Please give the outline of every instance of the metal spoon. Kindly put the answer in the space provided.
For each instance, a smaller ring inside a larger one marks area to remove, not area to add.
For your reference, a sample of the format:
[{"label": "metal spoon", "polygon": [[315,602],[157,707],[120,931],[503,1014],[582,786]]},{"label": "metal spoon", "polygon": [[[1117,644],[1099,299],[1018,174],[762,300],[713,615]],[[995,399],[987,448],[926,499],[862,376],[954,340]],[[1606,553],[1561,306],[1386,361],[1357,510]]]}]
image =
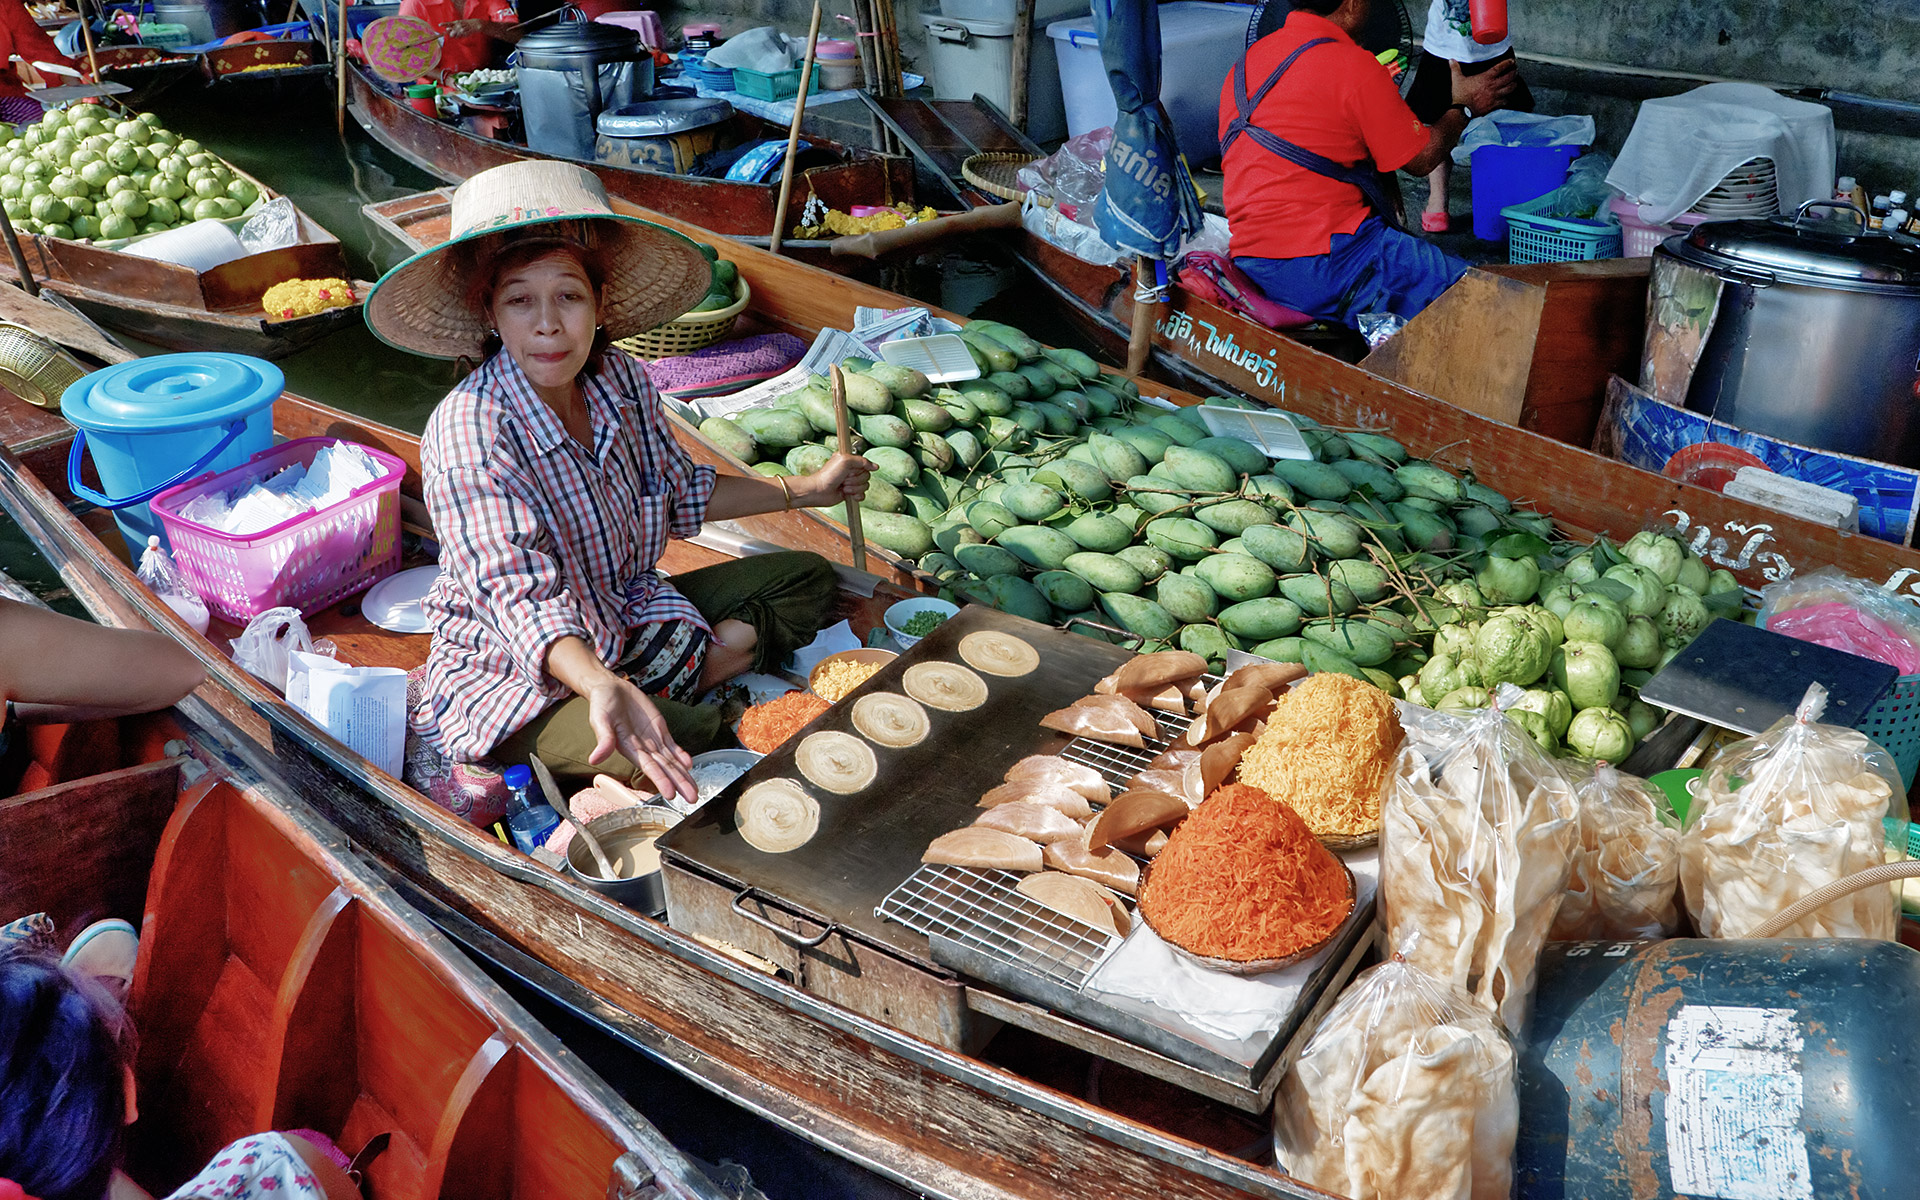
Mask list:
[{"label": "metal spoon", "polygon": [[538,757],[529,757],[530,764],[548,801],[560,815],[571,823],[577,835],[582,837],[592,854],[603,878],[612,879],[621,878],[599,841],[584,824],[573,816],[549,768]]}]

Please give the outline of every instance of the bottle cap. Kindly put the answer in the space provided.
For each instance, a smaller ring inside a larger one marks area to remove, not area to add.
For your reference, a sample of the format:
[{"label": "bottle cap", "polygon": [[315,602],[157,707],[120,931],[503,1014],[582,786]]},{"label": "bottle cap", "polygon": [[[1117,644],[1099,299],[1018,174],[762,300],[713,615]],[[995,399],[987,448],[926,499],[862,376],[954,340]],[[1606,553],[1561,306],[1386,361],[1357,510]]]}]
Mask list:
[{"label": "bottle cap", "polygon": [[1837,178],[1836,190],[1840,192],[1850,192],[1857,186],[1856,179],[1850,176],[1841,176]]},{"label": "bottle cap", "polygon": [[1872,207],[1883,210],[1889,207],[1891,203],[1889,196],[1884,195],[1877,195],[1872,198]]},{"label": "bottle cap", "polygon": [[1889,193],[1888,197],[1890,204],[1896,207],[1904,206],[1908,197],[1906,192],[1902,190],[1894,190]]},{"label": "bottle cap", "polygon": [[1900,229],[1908,219],[1909,215],[1906,209],[1897,208],[1888,213],[1884,220],[1885,227],[1891,229]]},{"label": "bottle cap", "polygon": [[510,789],[522,789],[530,787],[533,781],[532,773],[529,767],[525,765],[514,765],[506,768],[503,774],[503,780]]}]

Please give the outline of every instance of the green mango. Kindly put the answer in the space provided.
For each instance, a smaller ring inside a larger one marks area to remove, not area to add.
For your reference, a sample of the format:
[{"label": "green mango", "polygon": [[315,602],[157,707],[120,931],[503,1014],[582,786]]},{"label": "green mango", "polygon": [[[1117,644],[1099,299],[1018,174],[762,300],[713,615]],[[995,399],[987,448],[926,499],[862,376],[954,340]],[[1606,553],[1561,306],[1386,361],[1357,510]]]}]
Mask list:
[{"label": "green mango", "polygon": [[1087,551],[1069,555],[1064,562],[1064,569],[1084,580],[1100,592],[1131,594],[1140,591],[1146,582],[1142,573],[1129,559],[1116,555]]},{"label": "green mango", "polygon": [[998,545],[1002,546],[1028,565],[1037,569],[1049,570],[1062,568],[1070,555],[1080,552],[1080,547],[1067,534],[1044,526],[1024,525],[1005,530],[996,540]]},{"label": "green mango", "polygon": [[1218,618],[1221,627],[1235,636],[1258,642],[1289,636],[1300,630],[1304,618],[1300,607],[1284,597],[1271,596],[1236,603],[1220,612]]},{"label": "green mango", "polygon": [[1245,529],[1240,536],[1247,553],[1281,574],[1292,574],[1308,569],[1314,558],[1312,547],[1303,534],[1292,527],[1276,525],[1257,525]]},{"label": "green mango", "polygon": [[1257,599],[1272,594],[1278,582],[1273,569],[1251,556],[1231,553],[1216,553],[1200,561],[1196,573],[1224,599],[1235,602]]},{"label": "green mango", "polygon": [[1153,599],[1176,620],[1187,624],[1209,621],[1218,609],[1218,596],[1205,579],[1174,573],[1162,576],[1154,586]]},{"label": "green mango", "polygon": [[1248,529],[1259,526],[1271,526],[1274,522],[1273,510],[1250,500],[1236,499],[1199,506],[1194,513],[1194,517],[1218,532],[1229,537],[1239,537]]},{"label": "green mango", "polygon": [[1307,615],[1321,617],[1351,613],[1358,607],[1358,602],[1352,591],[1343,584],[1314,574],[1297,574],[1282,578],[1277,582],[1280,593],[1298,606]]},{"label": "green mango", "polygon": [[[1136,544],[1118,551],[1115,557],[1136,568],[1145,583],[1153,583],[1170,569],[1174,560],[1166,551],[1148,544]],[[1124,588],[1101,589],[1123,591]]]},{"label": "green mango", "polygon": [[1150,640],[1164,640],[1176,636],[1180,624],[1156,602],[1136,595],[1121,593],[1104,593],[1100,598],[1100,604],[1114,624]]},{"label": "green mango", "polygon": [[1147,542],[1184,561],[1197,561],[1212,552],[1218,540],[1213,530],[1198,521],[1189,518],[1161,517],[1150,522],[1143,531]]},{"label": "green mango", "polygon": [[1085,550],[1107,553],[1117,552],[1132,542],[1134,530],[1116,517],[1106,514],[1088,513],[1075,518],[1065,526],[1063,531]]},{"label": "green mango", "polygon": [[751,465],[758,459],[758,451],[754,440],[748,432],[726,417],[717,416],[708,418],[700,423],[698,432],[710,442],[736,460]]},{"label": "green mango", "polygon": [[931,531],[925,522],[912,516],[874,511],[862,513],[863,534],[867,540],[905,558],[916,559],[935,549]]},{"label": "green mango", "polygon": [[1034,588],[1056,609],[1067,612],[1076,612],[1091,608],[1096,600],[1095,588],[1083,577],[1068,570],[1039,572],[1032,580]]}]

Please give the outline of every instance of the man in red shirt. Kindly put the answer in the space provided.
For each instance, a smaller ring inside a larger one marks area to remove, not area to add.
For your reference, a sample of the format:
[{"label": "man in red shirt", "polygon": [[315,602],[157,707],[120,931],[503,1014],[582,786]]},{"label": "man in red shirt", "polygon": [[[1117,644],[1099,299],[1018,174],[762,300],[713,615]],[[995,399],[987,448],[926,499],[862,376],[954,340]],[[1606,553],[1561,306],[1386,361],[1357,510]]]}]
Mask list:
[{"label": "man in red shirt", "polygon": [[1406,233],[1376,172],[1402,170],[1424,176],[1454,148],[1472,112],[1496,108],[1515,84],[1511,62],[1468,78],[1453,68],[1453,106],[1430,128],[1403,101],[1385,67],[1352,39],[1367,20],[1371,0],[1293,0],[1293,11],[1282,28],[1251,46],[1223,86],[1220,117],[1226,208],[1231,227],[1234,262],[1272,299],[1310,315],[1351,325],[1363,313],[1385,311],[1410,318],[1454,283],[1469,265]]},{"label": "man in red shirt", "polygon": [[402,0],[400,14],[425,20],[437,30],[445,33],[439,69],[445,72],[464,72],[493,66],[493,41],[512,43],[519,41],[522,31],[511,27],[516,18],[514,8],[505,0]]}]

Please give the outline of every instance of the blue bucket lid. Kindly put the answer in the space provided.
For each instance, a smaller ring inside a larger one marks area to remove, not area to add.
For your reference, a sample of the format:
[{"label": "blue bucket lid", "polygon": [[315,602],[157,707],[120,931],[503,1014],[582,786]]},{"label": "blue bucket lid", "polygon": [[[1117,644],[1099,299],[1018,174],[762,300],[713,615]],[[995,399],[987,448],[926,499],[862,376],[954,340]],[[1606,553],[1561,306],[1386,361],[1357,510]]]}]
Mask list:
[{"label": "blue bucket lid", "polygon": [[72,423],[91,432],[132,433],[162,433],[228,423],[248,416],[277,399],[284,389],[284,374],[275,364],[249,356],[207,352],[190,352],[147,357],[110,366],[73,382],[62,395],[61,412]]}]

